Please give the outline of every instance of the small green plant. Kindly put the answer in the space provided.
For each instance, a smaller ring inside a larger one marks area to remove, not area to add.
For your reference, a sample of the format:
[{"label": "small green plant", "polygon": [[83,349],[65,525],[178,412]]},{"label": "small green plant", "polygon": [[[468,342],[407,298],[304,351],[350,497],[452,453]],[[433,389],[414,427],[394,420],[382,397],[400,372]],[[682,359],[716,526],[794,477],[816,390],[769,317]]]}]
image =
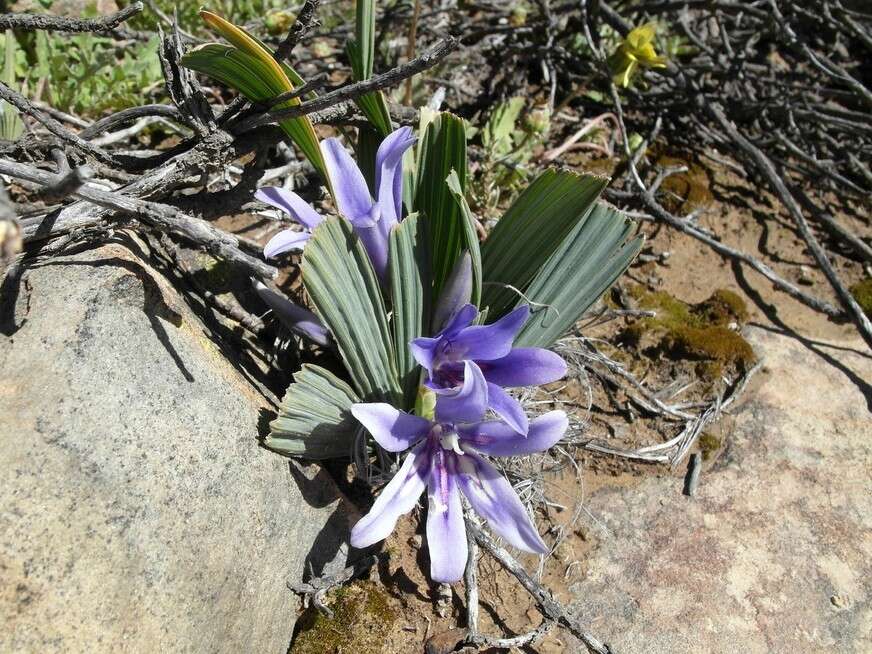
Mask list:
[{"label": "small green plant", "polygon": [[526,109],[525,98],[515,97],[496,105],[479,134],[485,155],[472,187],[472,195],[476,209],[486,217],[496,214],[506,194],[512,195],[526,182],[529,175],[528,165],[536,148],[541,145],[550,127],[550,114],[547,108]]},{"label": "small green plant", "polygon": [[[0,139],[11,141],[16,140],[23,130],[23,124],[16,109],[4,101],[0,101]],[[3,80],[7,86],[15,87],[17,83],[15,68],[16,49],[15,40],[11,30],[7,30],[3,36],[4,65]]]},{"label": "small green plant", "polygon": [[21,36],[21,47],[15,59],[17,75],[35,95],[58,109],[87,117],[96,116],[107,110],[115,110],[141,104],[144,95],[162,93],[162,72],[157,54],[158,36],[121,50],[113,39],[90,34],[60,35],[40,31]]}]

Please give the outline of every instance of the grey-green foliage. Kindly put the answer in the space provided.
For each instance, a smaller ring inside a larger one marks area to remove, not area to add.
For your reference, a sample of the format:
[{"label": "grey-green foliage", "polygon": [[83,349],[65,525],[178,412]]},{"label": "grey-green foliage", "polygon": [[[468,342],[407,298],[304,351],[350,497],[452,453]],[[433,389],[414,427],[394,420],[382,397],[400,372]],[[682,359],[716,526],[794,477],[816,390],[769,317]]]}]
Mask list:
[{"label": "grey-green foliage", "polygon": [[404,219],[391,233],[389,254],[394,344],[397,360],[398,375],[403,389],[403,402],[405,407],[410,407],[414,402],[419,380],[419,370],[409,348],[409,341],[427,333],[430,321],[431,279],[430,274],[428,238],[425,221],[413,214]]},{"label": "grey-green foliage", "polygon": [[602,204],[597,204],[564,240],[538,273],[525,293],[527,299],[532,306],[533,313],[516,340],[517,347],[548,347],[568,331],[578,319],[611,285],[626,269],[638,253],[644,239],[640,237],[630,238],[636,225],[620,213]]},{"label": "grey-green foliage", "polygon": [[609,179],[550,169],[542,173],[515,201],[499,221],[482,246],[483,283],[482,306],[488,306],[490,319],[495,320],[504,315],[518,302],[520,292],[525,290],[548,260],[574,228],[592,208]]},{"label": "grey-green foliage", "polygon": [[289,387],[283,399],[277,418],[270,423],[271,432],[265,442],[268,447],[289,455],[313,459],[322,459],[346,456],[350,453],[357,424],[349,410],[354,402],[359,401],[353,389],[345,382],[327,370],[318,366],[306,364],[295,375],[295,380]]},{"label": "grey-green foliage", "polygon": [[379,283],[367,253],[348,221],[337,216],[326,220],[314,230],[313,236],[306,245],[301,266],[303,281],[317,312],[332,332],[343,360],[358,393],[366,401],[387,401],[398,405],[401,394],[395,351],[388,324],[388,316]]},{"label": "grey-green foliage", "polygon": [[[456,176],[456,185],[465,193],[468,174],[466,133],[463,121],[453,114],[442,112],[431,117],[422,128],[424,133],[417,149],[417,158],[413,184],[414,192],[412,201],[414,210],[425,216],[428,223],[431,248],[431,268],[433,280],[433,294],[437,297],[467,239],[463,213],[446,181],[453,170]],[[422,123],[426,114],[422,109]]]}]

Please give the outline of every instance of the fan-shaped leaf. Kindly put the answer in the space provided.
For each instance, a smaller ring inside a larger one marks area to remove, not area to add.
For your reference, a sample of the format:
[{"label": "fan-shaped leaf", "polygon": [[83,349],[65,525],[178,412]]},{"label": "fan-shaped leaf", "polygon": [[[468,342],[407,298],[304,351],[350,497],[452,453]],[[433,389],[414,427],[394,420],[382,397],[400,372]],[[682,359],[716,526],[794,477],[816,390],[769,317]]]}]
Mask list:
[{"label": "fan-shaped leaf", "polygon": [[585,217],[608,182],[606,178],[550,169],[542,173],[518,198],[499,221],[482,246],[483,285],[481,307],[489,307],[490,320],[495,320],[506,314],[519,300],[518,292],[524,292],[542,267],[561,245],[565,238]]},{"label": "fan-shaped leaf", "polygon": [[265,441],[266,446],[285,454],[312,459],[322,459],[348,456],[351,451],[353,440],[358,424],[350,413],[351,406],[360,400],[349,385],[324,368],[309,364],[304,364],[285,394],[277,418],[270,423],[270,434]]},{"label": "fan-shaped leaf", "polygon": [[400,393],[394,350],[388,324],[385,306],[378,281],[367,253],[352,229],[350,223],[342,218],[333,217],[326,220],[316,228],[304,251],[301,265],[303,282],[318,313],[331,332],[360,397],[369,402],[384,400],[398,405]]},{"label": "fan-shaped leaf", "polygon": [[433,296],[438,297],[445,280],[448,276],[464,244],[464,222],[460,208],[446,182],[447,178],[452,171],[456,172],[458,185],[462,194],[465,190],[467,174],[467,157],[465,128],[462,120],[452,114],[443,112],[432,118],[427,125],[419,148],[415,179],[414,209],[426,216],[429,227],[432,257],[431,268],[433,279]]},{"label": "fan-shaped leaf", "polygon": [[403,390],[404,408],[411,409],[414,403],[419,381],[418,367],[409,349],[409,341],[426,334],[430,318],[430,283],[429,256],[425,221],[416,214],[408,216],[392,230],[390,238],[390,268],[393,316],[394,345],[396,353],[399,376]]},{"label": "fan-shaped leaf", "polygon": [[598,204],[583,221],[577,224],[533,280],[526,292],[533,309],[533,314],[515,341],[516,346],[531,346],[548,347],[564,334],[628,267],[637,254],[644,239],[640,237],[627,240],[635,228],[635,223],[611,208]]},{"label": "fan-shaped leaf", "polygon": [[480,246],[475,225],[475,219],[468,205],[456,171],[452,170],[446,181],[447,187],[455,200],[460,211],[462,219],[462,249],[467,250],[470,254],[472,266],[472,289],[471,302],[478,306],[481,300],[482,284],[482,264]]}]

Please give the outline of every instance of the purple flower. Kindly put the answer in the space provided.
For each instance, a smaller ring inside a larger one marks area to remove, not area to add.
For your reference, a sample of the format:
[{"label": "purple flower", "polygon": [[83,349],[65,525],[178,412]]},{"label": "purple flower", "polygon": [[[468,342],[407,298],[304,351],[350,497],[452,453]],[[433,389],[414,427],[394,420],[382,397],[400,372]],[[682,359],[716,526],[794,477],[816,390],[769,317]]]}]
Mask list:
[{"label": "purple flower", "polygon": [[351,536],[352,545],[359,548],[367,547],[387,537],[393,530],[399,516],[411,511],[426,487],[429,500],[426,532],[431,562],[431,579],[440,582],[453,582],[461,579],[468,555],[460,493],[466,497],[474,511],[487,521],[492,529],[513,546],[532,553],[546,553],[547,549],[511,484],[479,453],[497,457],[522,455],[545,450],[555,444],[565,432],[568,422],[564,411],[553,411],[532,420],[526,438],[501,421],[483,421],[486,382],[475,364],[467,361],[465,378],[460,392],[467,401],[445,404],[445,395],[437,399],[434,421],[408,414],[383,403],[354,404],[351,412],[370,432],[378,443],[388,451],[397,452],[412,448],[399,470],[378,497],[369,513],[354,526]]},{"label": "purple flower", "polygon": [[481,372],[487,382],[487,406],[520,434],[527,434],[529,423],[520,403],[507,393],[504,388],[544,384],[560,379],[566,374],[566,364],[560,356],[544,348],[512,348],[513,342],[529,316],[529,309],[525,304],[490,325],[471,325],[479,313],[474,305],[468,304],[458,310],[443,329],[432,338],[424,337],[415,339],[409,344],[414,357],[429,375],[426,385],[440,395],[451,394],[464,382],[467,363],[472,362]]},{"label": "purple flower", "polygon": [[[321,142],[321,149],[332,184],[336,209],[352,223],[356,233],[365,247],[380,279],[384,280],[387,268],[388,240],[391,228],[402,218],[402,159],[405,152],[415,141],[410,127],[403,127],[393,132],[384,139],[377,152],[375,175],[376,199],[372,198],[364,177],[358,166],[336,138],[329,138]],[[301,250],[311,235],[311,231],[324,219],[296,193],[277,187],[263,187],[254,194],[256,198],[287,213],[304,227],[304,231],[285,230],[275,235],[264,248],[264,254],[268,259],[291,250]]]}]

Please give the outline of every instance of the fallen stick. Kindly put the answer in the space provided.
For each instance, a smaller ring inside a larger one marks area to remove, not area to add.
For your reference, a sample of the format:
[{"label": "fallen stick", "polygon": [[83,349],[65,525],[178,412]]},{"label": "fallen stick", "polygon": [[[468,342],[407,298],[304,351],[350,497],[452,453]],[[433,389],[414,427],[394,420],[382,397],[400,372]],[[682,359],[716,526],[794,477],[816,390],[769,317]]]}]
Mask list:
[{"label": "fallen stick", "polygon": [[59,31],[73,33],[80,33],[91,32],[95,33],[110,32],[127,20],[143,10],[143,3],[138,1],[117,12],[108,16],[92,19],[71,18],[44,14],[12,13],[0,14],[0,30],[12,29],[22,32],[29,32],[41,30],[48,31]]},{"label": "fallen stick", "polygon": [[590,652],[594,654],[614,654],[608,645],[602,643],[592,634],[584,629],[580,623],[554,598],[549,591],[530,576],[517,560],[504,548],[497,544],[495,540],[472,521],[467,521],[467,529],[472,535],[480,547],[500,563],[502,567],[518,579],[521,584],[532,596],[537,603],[541,612],[548,618],[561,625],[582,641]]},{"label": "fallen stick", "polygon": [[[262,278],[274,278],[277,274],[277,269],[241,251],[234,237],[215,228],[206,221],[188,215],[168,205],[142,200],[117,192],[109,191],[87,184],[74,191],[74,195],[94,204],[135,217],[149,225],[174,234],[213,253],[217,256],[242,267]],[[42,170],[7,160],[0,160],[0,173],[49,187],[57,183],[58,176]]]}]

